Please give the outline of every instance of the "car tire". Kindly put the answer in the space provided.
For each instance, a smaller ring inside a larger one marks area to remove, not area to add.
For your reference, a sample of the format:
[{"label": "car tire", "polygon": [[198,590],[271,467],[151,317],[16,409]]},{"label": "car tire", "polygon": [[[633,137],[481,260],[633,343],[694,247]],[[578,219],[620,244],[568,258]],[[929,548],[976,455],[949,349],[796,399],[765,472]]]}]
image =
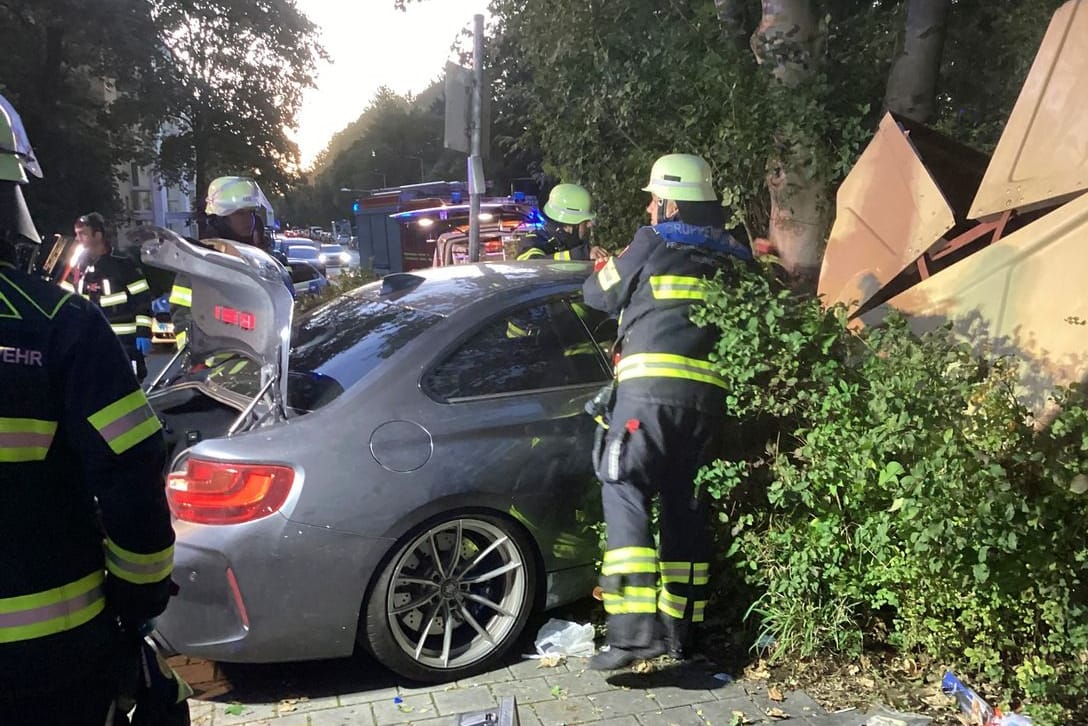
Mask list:
[{"label": "car tire", "polygon": [[400,540],[368,595],[359,640],[381,663],[406,679],[423,682],[444,682],[469,677],[494,667],[517,640],[534,608],[537,584],[537,556],[528,536],[515,521],[491,514],[454,512],[427,521]]}]

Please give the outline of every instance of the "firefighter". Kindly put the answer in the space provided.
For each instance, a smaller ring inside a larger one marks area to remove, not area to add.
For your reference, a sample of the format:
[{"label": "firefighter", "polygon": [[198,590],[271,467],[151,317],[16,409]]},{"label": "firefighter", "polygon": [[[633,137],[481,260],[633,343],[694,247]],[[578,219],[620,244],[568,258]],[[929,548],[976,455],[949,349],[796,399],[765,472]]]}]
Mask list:
[{"label": "firefighter", "polygon": [[41,243],[21,196],[28,171],[40,176],[20,120],[5,102],[0,105],[0,684],[0,723],[13,726],[103,726],[120,689],[119,675],[136,651],[140,630],[165,608],[170,592],[174,537],[164,493],[165,450],[160,424],[136,381],[126,356],[101,312],[86,299],[34,277],[13,264],[21,247]]},{"label": "firefighter", "polygon": [[131,360],[138,381],[142,382],[147,374],[145,358],[151,351],[151,298],[150,287],[140,266],[131,258],[116,254],[106,235],[105,221],[99,213],[91,213],[79,217],[74,224],[75,241],[86,251],[87,262],[75,285],[64,280],[60,287],[84,296],[101,309]]},{"label": "firefighter", "polygon": [[517,260],[548,258],[559,260],[582,260],[607,258],[607,253],[603,249],[589,244],[589,227],[595,215],[591,210],[591,198],[589,192],[580,185],[565,183],[554,186],[542,211],[544,219],[543,229],[528,235],[520,241]]},{"label": "firefighter", "polygon": [[[712,539],[707,524],[707,504],[698,494],[693,480],[699,468],[714,458],[724,419],[724,382],[708,360],[717,340],[712,328],[695,326],[688,317],[693,306],[706,298],[706,280],[720,270],[732,270],[729,259],[751,260],[750,251],[723,230],[724,216],[712,184],[710,166],[700,157],[687,154],[670,154],[655,161],[648,184],[650,225],[640,228],[625,251],[601,264],[584,285],[584,301],[590,306],[620,317],[618,336],[620,351],[607,431],[600,432],[593,461],[601,486],[607,538],[601,578],[609,647],[590,660],[593,669],[608,670],[667,652],[681,658],[691,641],[692,626],[704,620]],[[650,527],[650,500],[660,496],[660,550],[655,552]]]},{"label": "firefighter", "polygon": [[[265,232],[265,227],[262,217],[264,210],[271,206],[256,181],[245,177],[225,176],[214,179],[209,185],[205,208],[207,219],[200,239],[223,239],[255,246],[270,253],[270,243]],[[188,312],[192,305],[192,291],[188,276],[178,274],[172,287],[168,303],[174,306],[173,315],[178,349],[185,347],[189,317]],[[289,273],[285,273],[285,282],[293,294],[293,287]]]}]

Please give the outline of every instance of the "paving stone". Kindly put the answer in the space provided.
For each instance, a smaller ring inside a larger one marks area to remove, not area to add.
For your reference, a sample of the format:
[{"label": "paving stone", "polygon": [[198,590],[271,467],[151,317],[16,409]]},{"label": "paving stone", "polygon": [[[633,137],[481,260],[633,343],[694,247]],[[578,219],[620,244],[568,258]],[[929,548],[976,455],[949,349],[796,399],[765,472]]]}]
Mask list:
[{"label": "paving stone", "polygon": [[375,702],[371,704],[376,722],[382,725],[406,723],[434,718],[437,714],[430,694],[419,694],[415,695],[403,696],[401,703],[397,704],[392,699]]},{"label": "paving stone", "polygon": [[401,695],[396,687],[391,687],[372,690],[362,691],[349,694],[343,694],[339,696],[340,705],[343,706],[382,701],[392,701],[396,696]]},{"label": "paving stone", "polygon": [[518,707],[518,711],[520,726],[544,726],[544,722],[537,715],[532,705],[523,705],[519,702]]},{"label": "paving stone", "polygon": [[497,701],[485,686],[476,686],[475,688],[454,690],[449,692],[442,692],[431,694],[439,715],[446,716],[485,710],[497,706]]},{"label": "paving stone", "polygon": [[690,690],[673,686],[649,689],[648,693],[660,704],[660,708],[667,709],[680,706],[686,706],[697,703],[717,700],[714,694],[708,690]]},{"label": "paving stone", "polygon": [[187,683],[194,687],[202,684],[215,682],[220,679],[220,674],[214,662],[208,661],[193,661],[188,663],[174,667],[175,672]]},{"label": "paving stone", "polygon": [[531,707],[539,718],[544,726],[565,726],[569,724],[596,722],[601,719],[601,711],[595,707],[593,703],[586,698],[566,698],[534,704]]},{"label": "paving stone", "polygon": [[719,700],[712,702],[699,703],[689,707],[706,722],[714,726],[727,726],[732,723],[733,713],[737,711],[741,711],[749,723],[759,724],[767,722],[767,718],[749,698],[734,698],[736,699]]},{"label": "paving stone", "polygon": [[402,696],[411,696],[423,694],[428,694],[449,689],[450,684],[446,683],[440,683],[436,684],[420,684],[402,685],[397,687],[398,694]]},{"label": "paving stone", "polygon": [[[554,667],[542,667],[539,659],[524,659],[507,667],[507,671],[515,678],[529,678],[539,676],[550,675],[571,672],[567,662]],[[584,668],[584,659],[573,659],[578,671]]]},{"label": "paving stone", "polygon": [[569,673],[552,676],[544,676],[550,687],[559,686],[568,697],[607,692],[613,689],[601,674],[595,671],[586,670],[575,673]]},{"label": "paving stone", "polygon": [[470,687],[476,685],[484,685],[515,680],[516,676],[507,668],[504,667],[474,676],[470,678],[457,681],[456,685],[460,687]]},{"label": "paving stone", "polygon": [[598,708],[602,709],[602,718],[614,718],[621,716],[662,710],[655,699],[649,697],[644,690],[629,690],[615,689],[605,693],[597,694],[589,697]]},{"label": "paving stone", "polygon": [[661,711],[638,715],[638,722],[643,726],[706,726],[706,721],[697,715],[693,708],[686,706],[681,706]]},{"label": "paving stone", "polygon": [[598,726],[639,726],[639,723],[634,716],[624,716],[616,719],[610,719],[599,722]]},{"label": "paving stone", "polygon": [[711,693],[719,700],[732,700],[740,698],[748,699],[748,692],[741,683],[734,682],[725,684],[718,688],[711,689]]},{"label": "paving stone", "polygon": [[213,723],[217,726],[232,726],[274,718],[276,714],[275,704],[241,704],[241,712],[236,715],[227,713],[227,709],[237,704],[216,702],[214,706],[214,714]]},{"label": "paving stone", "polygon": [[377,722],[374,717],[369,703],[359,703],[353,705],[318,711],[308,714],[310,726],[377,726]]},{"label": "paving stone", "polygon": [[189,705],[191,726],[211,726],[213,722],[215,707],[213,703],[198,701],[190,698]]},{"label": "paving stone", "polygon": [[504,697],[515,697],[519,706],[523,704],[530,704],[542,701],[551,700],[555,698],[551,692],[551,687],[544,677],[537,677],[496,684],[489,687],[493,696],[497,701]]},{"label": "paving stone", "polygon": [[285,715],[295,713],[304,713],[337,707],[342,705],[336,696],[331,696],[312,699],[308,698],[286,698],[277,703],[277,713]]},{"label": "paving stone", "polygon": [[290,714],[292,715],[279,716],[269,719],[263,719],[245,722],[245,726],[309,726],[308,714]]}]

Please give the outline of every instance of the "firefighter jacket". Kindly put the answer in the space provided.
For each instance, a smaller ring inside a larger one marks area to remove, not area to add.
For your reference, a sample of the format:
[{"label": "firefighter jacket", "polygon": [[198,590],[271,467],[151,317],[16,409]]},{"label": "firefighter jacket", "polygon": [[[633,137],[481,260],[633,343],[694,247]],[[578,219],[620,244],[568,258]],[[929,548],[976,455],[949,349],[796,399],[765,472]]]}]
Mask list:
[{"label": "firefighter jacket", "polygon": [[559,229],[550,230],[546,229],[527,235],[519,241],[517,260],[524,260],[546,258],[558,260],[590,260],[589,244],[572,235],[568,234]]},{"label": "firefighter jacket", "polygon": [[750,261],[751,253],[724,231],[708,227],[697,227],[679,222],[669,222],[639,229],[630,245],[618,256],[610,258],[583,286],[584,301],[590,306],[619,317],[618,344],[622,354],[615,370],[619,397],[659,404],[679,406],[721,415],[725,399],[724,382],[708,359],[718,337],[711,327],[698,328],[690,319],[691,307],[706,300],[707,282],[720,268],[730,272],[729,257]]},{"label": "firefighter jacket", "polygon": [[63,281],[60,286],[67,291],[78,293],[100,308],[125,349],[131,356],[137,349],[136,338],[150,338],[152,321],[150,288],[142,270],[133,260],[111,252],[90,262],[84,270],[75,286]]},{"label": "firefighter jacket", "polygon": [[118,640],[116,618],[131,624],[152,618],[163,610],[169,595],[174,539],[164,488],[165,449],[160,423],[135,379],[130,364],[99,310],[80,297],[0,263],[0,682],[8,692],[87,676],[103,666],[103,651]]}]

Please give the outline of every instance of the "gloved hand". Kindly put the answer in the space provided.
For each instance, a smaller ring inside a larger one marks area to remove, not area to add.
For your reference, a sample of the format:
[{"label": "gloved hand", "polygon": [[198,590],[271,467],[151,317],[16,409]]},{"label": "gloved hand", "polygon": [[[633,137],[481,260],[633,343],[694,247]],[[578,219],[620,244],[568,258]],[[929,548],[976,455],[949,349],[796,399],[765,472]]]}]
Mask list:
[{"label": "gloved hand", "polygon": [[138,337],[136,340],[136,346],[138,351],[143,355],[149,355],[152,351],[153,347],[150,338]]},{"label": "gloved hand", "polygon": [[136,585],[111,575],[106,577],[105,588],[107,606],[120,621],[125,629],[137,634],[142,623],[153,619],[164,611],[170,598],[173,585],[171,578],[167,578],[157,583]]}]

